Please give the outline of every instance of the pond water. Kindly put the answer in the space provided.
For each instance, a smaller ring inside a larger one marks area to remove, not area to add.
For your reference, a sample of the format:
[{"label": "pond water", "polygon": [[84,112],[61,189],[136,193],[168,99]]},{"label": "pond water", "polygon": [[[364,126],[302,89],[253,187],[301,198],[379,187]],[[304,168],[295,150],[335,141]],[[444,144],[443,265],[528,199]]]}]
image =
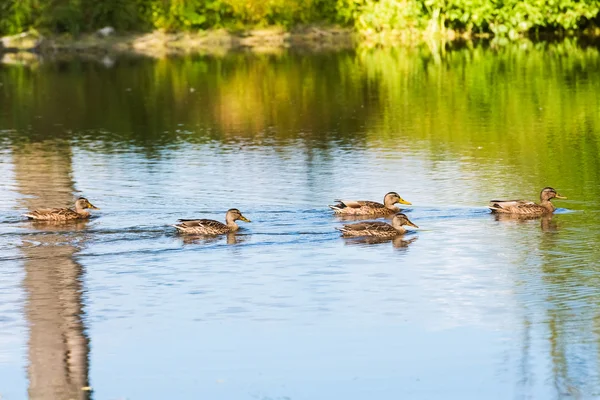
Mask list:
[{"label": "pond water", "polygon": [[[500,46],[478,44],[442,49],[425,47],[314,52],[291,50],[270,54],[233,53],[153,60],[141,58],[47,60],[31,65],[0,65],[0,398],[5,399],[393,399],[590,399],[600,395],[600,57],[598,48],[567,42]],[[338,198],[380,200],[391,190],[414,204],[403,210],[421,228],[394,240],[376,243],[343,239],[334,228],[344,223],[326,207]],[[537,199],[544,186],[552,186],[569,199],[554,201],[558,209],[552,219],[498,220],[484,208],[492,197]],[[238,207],[251,221],[235,235],[213,238],[187,238],[176,234],[171,226],[179,218],[205,217],[223,220],[227,208]],[[20,217],[29,208],[67,206],[81,194],[100,208],[90,221],[67,225],[33,224]]]}]

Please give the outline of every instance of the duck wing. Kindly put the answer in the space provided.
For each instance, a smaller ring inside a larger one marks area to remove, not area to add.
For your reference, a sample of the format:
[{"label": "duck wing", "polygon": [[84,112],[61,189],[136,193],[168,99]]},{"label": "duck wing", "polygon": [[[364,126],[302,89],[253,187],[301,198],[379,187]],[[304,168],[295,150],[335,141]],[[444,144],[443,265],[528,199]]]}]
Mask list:
[{"label": "duck wing", "polygon": [[360,202],[358,201],[350,200],[346,200],[336,199],[336,204],[332,205],[329,205],[329,207],[335,210],[340,210],[344,208],[360,208],[361,206]]},{"label": "duck wing", "polygon": [[23,215],[31,219],[45,220],[62,219],[72,219],[80,217],[76,212],[68,208],[52,208],[50,209],[40,209],[34,210]]},{"label": "duck wing", "polygon": [[219,221],[207,219],[179,219],[180,224],[177,224],[183,228],[204,227],[214,229],[218,229],[227,228],[227,226]]},{"label": "duck wing", "polygon": [[377,208],[384,208],[386,207],[382,204],[378,202],[370,201],[359,201],[360,206],[376,209]]},{"label": "duck wing", "polygon": [[347,207],[350,208],[355,208],[355,209],[363,207],[374,208],[382,208],[385,206],[382,204],[377,202],[371,201],[344,200],[339,199],[335,200],[338,204],[328,206],[333,209],[342,209]]},{"label": "duck wing", "polygon": [[367,235],[395,234],[399,232],[390,225],[384,222],[379,222],[362,222],[360,223],[343,225],[341,228],[336,228],[345,234],[354,235],[358,234]]},{"label": "duck wing", "polygon": [[507,213],[530,214],[538,214],[546,209],[541,206],[531,201],[521,200],[491,200],[489,208],[494,212]]}]

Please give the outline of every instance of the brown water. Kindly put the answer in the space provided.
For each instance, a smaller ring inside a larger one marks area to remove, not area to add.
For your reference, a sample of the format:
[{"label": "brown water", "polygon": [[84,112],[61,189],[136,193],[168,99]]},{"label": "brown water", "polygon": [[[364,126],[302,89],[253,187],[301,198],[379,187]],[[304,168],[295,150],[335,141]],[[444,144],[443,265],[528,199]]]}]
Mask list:
[{"label": "brown water", "polygon": [[[599,395],[600,211],[600,58],[598,49],[569,42],[554,44],[478,45],[442,50],[425,48],[311,53],[290,51],[259,56],[245,53],[157,60],[128,58],[44,62],[30,66],[0,65],[0,395],[4,399],[154,399],[177,398],[245,399],[508,399],[594,398]],[[414,204],[404,211],[421,228],[395,240],[378,243],[342,239],[334,228],[344,223],[326,208],[336,197],[379,200],[392,189]],[[554,202],[559,209],[551,219],[497,220],[485,209],[488,199],[502,197],[536,199],[543,186],[553,186],[570,200]],[[206,217],[222,220],[230,207],[238,207],[251,221],[238,234],[210,239],[180,237],[169,225],[179,218]],[[33,224],[19,216],[28,209],[69,205],[80,194],[102,209],[90,221],[67,225]]]}]

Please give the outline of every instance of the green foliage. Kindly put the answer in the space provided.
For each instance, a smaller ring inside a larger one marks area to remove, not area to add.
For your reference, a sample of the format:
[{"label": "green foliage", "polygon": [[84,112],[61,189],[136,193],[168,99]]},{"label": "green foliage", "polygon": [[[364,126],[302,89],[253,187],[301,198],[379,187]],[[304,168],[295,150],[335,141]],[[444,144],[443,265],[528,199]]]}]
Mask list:
[{"label": "green foliage", "polygon": [[581,1],[577,0],[509,0],[494,2],[479,0],[454,0],[446,3],[446,8],[441,7],[451,28],[459,28],[464,27],[468,30],[475,30],[479,32],[489,31],[499,36],[515,36],[536,29],[570,30],[580,28],[589,20],[595,18],[600,10],[600,1],[596,0]]},{"label": "green foliage", "polygon": [[138,0],[138,2],[146,4],[151,10],[149,20],[152,27],[170,30],[201,29],[216,28],[240,28],[254,26],[280,25],[290,27],[296,24],[307,23],[323,20],[332,21],[336,10],[328,0],[194,0]]},{"label": "green foliage", "polygon": [[497,1],[479,0],[366,0],[355,19],[358,30],[366,35],[379,32],[404,34],[416,31],[427,34],[432,34],[451,30],[461,32],[491,33],[497,36],[515,37],[536,30],[556,30],[561,31],[582,28],[591,20],[598,17],[600,9],[600,0],[581,1],[577,0],[501,0]]},{"label": "green foliage", "polygon": [[222,18],[230,12],[222,1],[174,0],[167,1],[155,0],[138,0],[139,4],[145,6],[149,11],[149,15],[146,16],[146,20],[152,28],[164,29],[169,31],[174,30],[200,28],[211,26],[217,27],[221,25]]},{"label": "green foliage", "polygon": [[114,27],[119,30],[134,30],[144,26],[144,9],[143,4],[138,4],[139,2],[128,0],[104,0],[100,1],[94,0],[81,0],[84,19],[87,25],[97,28],[109,25]]},{"label": "green foliage", "polygon": [[336,8],[336,19],[341,22],[349,24],[353,23],[357,20],[361,13],[365,5],[366,0],[337,0],[335,8]]},{"label": "green foliage", "polygon": [[362,33],[381,32],[410,31],[423,27],[423,18],[421,18],[421,6],[418,2],[409,0],[382,0],[380,1],[370,1],[366,2],[359,15],[356,21],[357,27]]},{"label": "green foliage", "polygon": [[451,32],[468,33],[487,33],[499,36],[514,37],[537,31],[564,31],[581,29],[593,22],[597,22],[600,11],[600,0],[334,0],[101,0],[2,0],[0,4],[0,34],[13,34],[32,28],[53,33],[90,31],[110,24],[119,30],[139,30],[162,29],[171,31],[222,28],[242,29],[250,27],[276,25],[289,28],[299,24],[320,23],[339,23],[354,27],[365,36],[386,36],[425,35],[429,36]]},{"label": "green foliage", "polygon": [[33,24],[34,6],[33,1],[23,0],[24,1],[16,0],[6,0],[0,3],[0,34],[4,33],[11,34],[20,32],[29,28]]}]

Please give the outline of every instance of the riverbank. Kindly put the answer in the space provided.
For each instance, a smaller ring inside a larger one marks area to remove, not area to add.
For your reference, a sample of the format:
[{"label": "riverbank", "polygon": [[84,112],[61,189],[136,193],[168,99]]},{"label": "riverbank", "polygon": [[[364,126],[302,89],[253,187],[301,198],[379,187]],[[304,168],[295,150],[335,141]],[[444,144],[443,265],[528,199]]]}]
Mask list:
[{"label": "riverbank", "polygon": [[75,37],[71,35],[61,35],[46,37],[34,31],[6,37],[0,39],[6,53],[16,53],[27,52],[45,55],[58,54],[85,54],[94,55],[112,53],[123,53],[136,54],[159,58],[163,56],[193,53],[216,53],[239,49],[249,49],[255,52],[271,52],[286,48],[307,48],[311,50],[353,48],[356,44],[356,36],[353,30],[334,26],[324,27],[310,26],[287,31],[278,27],[235,32],[224,30],[201,31],[196,33],[187,32],[169,33],[162,31],[147,33],[119,33],[109,29],[90,34],[85,34]]},{"label": "riverbank", "polygon": [[171,56],[191,54],[202,54],[223,55],[232,51],[249,51],[255,53],[277,54],[287,50],[318,52],[360,48],[365,49],[376,47],[414,47],[427,46],[435,55],[450,48],[475,45],[483,43],[493,47],[502,47],[512,43],[559,43],[563,41],[585,47],[600,47],[600,33],[599,29],[583,31],[579,34],[563,35],[550,34],[514,39],[503,37],[494,37],[488,34],[469,35],[448,30],[435,37],[425,37],[416,33],[400,32],[366,36],[348,28],[336,26],[320,26],[312,25],[288,31],[279,27],[274,27],[242,31],[214,30],[170,33],[158,30],[150,33],[120,33],[108,27],[95,32],[76,36],[67,34],[50,36],[43,36],[34,30],[15,35],[0,38],[0,64],[34,64],[43,59],[70,59],[74,57],[92,59],[107,64],[112,64],[112,60],[121,55],[150,57],[158,59]]}]

